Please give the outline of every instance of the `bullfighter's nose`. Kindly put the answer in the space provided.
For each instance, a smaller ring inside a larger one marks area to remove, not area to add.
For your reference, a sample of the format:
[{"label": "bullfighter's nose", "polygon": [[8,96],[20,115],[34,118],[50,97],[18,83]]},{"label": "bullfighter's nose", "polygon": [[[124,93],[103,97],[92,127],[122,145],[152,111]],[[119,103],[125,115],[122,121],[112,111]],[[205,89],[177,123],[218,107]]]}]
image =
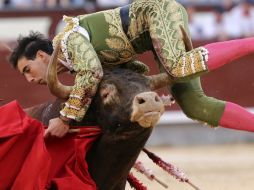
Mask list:
[{"label": "bullfighter's nose", "polygon": [[159,121],[160,117],[164,111],[164,105],[161,99],[156,92],[144,92],[139,94],[138,94],[134,97],[132,110],[133,110],[132,114],[131,115],[131,121],[133,122],[137,122],[143,127],[152,127]]}]

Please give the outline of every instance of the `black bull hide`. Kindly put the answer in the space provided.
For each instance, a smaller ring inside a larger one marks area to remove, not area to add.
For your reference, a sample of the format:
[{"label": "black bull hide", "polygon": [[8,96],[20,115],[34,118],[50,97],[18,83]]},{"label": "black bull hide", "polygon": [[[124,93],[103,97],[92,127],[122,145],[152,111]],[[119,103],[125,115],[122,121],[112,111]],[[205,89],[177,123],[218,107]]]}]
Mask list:
[{"label": "black bull hide", "polygon": [[[100,85],[89,109],[83,121],[79,123],[72,123],[72,125],[86,126],[87,125],[97,125],[103,128],[103,134],[90,150],[86,159],[87,159],[89,166],[89,172],[100,190],[118,190],[125,189],[126,180],[130,170],[149,137],[152,131],[152,128],[143,128],[137,123],[133,123],[130,121],[131,107],[134,96],[142,92],[151,91],[148,79],[142,75],[126,69],[117,69],[113,70],[105,70],[103,79]],[[27,113],[47,125],[50,119],[59,116],[59,110],[62,108],[60,99],[52,103],[43,104],[38,107],[28,108]]]}]

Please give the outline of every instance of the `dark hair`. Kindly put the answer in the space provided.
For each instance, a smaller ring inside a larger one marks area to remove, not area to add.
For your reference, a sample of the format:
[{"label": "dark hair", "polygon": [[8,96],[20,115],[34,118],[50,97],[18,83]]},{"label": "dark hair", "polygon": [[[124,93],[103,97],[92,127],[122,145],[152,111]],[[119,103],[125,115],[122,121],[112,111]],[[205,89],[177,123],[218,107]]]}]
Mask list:
[{"label": "dark hair", "polygon": [[52,42],[48,39],[44,37],[41,33],[37,32],[29,32],[31,33],[27,36],[23,37],[24,36],[19,36],[18,41],[17,39],[18,44],[17,45],[14,49],[9,58],[9,61],[14,68],[17,68],[17,64],[19,59],[24,56],[26,58],[31,60],[35,59],[37,51],[40,50],[50,55],[53,53],[53,49]]}]

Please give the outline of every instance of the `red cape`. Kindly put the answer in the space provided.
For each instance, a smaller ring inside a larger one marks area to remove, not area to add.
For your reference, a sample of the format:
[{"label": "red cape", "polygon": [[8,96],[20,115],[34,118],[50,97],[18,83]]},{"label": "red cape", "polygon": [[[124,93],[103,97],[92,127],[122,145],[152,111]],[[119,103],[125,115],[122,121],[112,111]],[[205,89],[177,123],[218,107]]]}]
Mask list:
[{"label": "red cape", "polygon": [[94,126],[79,128],[81,129],[79,134],[66,135],[64,138],[52,138],[44,139],[43,135],[45,126],[44,126],[38,121],[33,119],[26,115],[16,101],[15,101],[0,107],[0,189],[3,190],[43,190],[52,188],[60,190],[69,190],[74,188],[76,190],[96,190],[96,185],[89,174],[87,164],[85,158],[87,152],[93,143],[101,133],[100,128]]}]

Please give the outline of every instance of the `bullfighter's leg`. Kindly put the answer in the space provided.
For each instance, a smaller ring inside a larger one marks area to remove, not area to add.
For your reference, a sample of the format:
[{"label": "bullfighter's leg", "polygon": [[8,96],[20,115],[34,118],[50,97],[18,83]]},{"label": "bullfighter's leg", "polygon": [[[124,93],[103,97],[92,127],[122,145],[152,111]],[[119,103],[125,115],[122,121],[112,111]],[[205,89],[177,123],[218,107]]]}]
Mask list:
[{"label": "bullfighter's leg", "polygon": [[[254,48],[248,47],[254,44],[251,39],[236,41],[221,42],[194,49],[189,52],[186,52],[179,25],[182,25],[188,32],[188,19],[186,11],[180,4],[172,0],[140,0],[138,1],[134,1],[136,8],[135,10],[144,12],[142,17],[137,18],[141,20],[146,20],[149,32],[152,40],[155,55],[165,70],[176,82],[172,87],[172,94],[183,110],[188,117],[207,123],[213,126],[219,126],[250,131],[254,131],[254,119],[253,115],[242,108],[232,103],[222,101],[205,95],[202,89],[199,78],[192,79],[209,71],[217,68],[237,58],[248,54],[254,51]],[[225,50],[228,55],[221,53]],[[229,45],[228,49],[224,48]],[[242,50],[238,50],[241,46]],[[229,48],[231,52],[227,52]],[[182,80],[181,83],[177,82]]]},{"label": "bullfighter's leg", "polygon": [[157,55],[159,61],[163,66],[167,73],[176,81],[186,81],[191,79],[204,73],[208,72],[207,59],[208,61],[208,51],[203,47],[196,48],[186,53],[184,42],[182,38],[182,33],[180,29],[180,25],[184,27],[188,32],[188,17],[185,9],[180,4],[175,1],[169,0],[154,0],[150,3],[152,4],[151,9],[147,17],[148,17],[147,22],[148,22],[149,30],[155,54]]},{"label": "bullfighter's leg", "polygon": [[217,126],[219,125],[219,121],[223,113],[225,106],[225,102],[223,101],[218,100],[214,98],[206,96],[203,91],[200,81],[200,77],[193,79],[188,82],[177,83],[172,86],[171,88],[171,92],[173,96],[183,111],[189,118],[203,122],[213,126]]},{"label": "bullfighter's leg", "polygon": [[[165,1],[153,0],[154,4],[153,8],[151,8],[150,14],[147,19],[149,23],[149,29],[154,49],[159,61],[164,67],[167,73],[176,81],[187,81],[224,65],[231,62],[236,59],[254,52],[254,38],[241,39],[214,43],[206,45],[205,46],[196,48],[188,52],[186,52],[179,25],[182,25],[188,32],[188,17],[185,9],[181,5],[174,1],[164,0]],[[156,14],[152,12],[158,9]]]},{"label": "bullfighter's leg", "polygon": [[221,42],[212,43],[204,46],[208,51],[209,53],[208,64],[207,62],[209,71],[211,71],[220,67],[237,59],[241,57],[245,56],[249,54],[254,53],[254,38],[247,38],[245,39],[240,39],[227,41]]},{"label": "bullfighter's leg", "polygon": [[158,17],[159,14],[151,14],[150,25],[150,32],[156,56],[167,72],[176,79],[190,80],[189,82],[181,83],[176,83],[172,88],[172,93],[183,110],[188,117],[207,123],[213,126],[220,126],[228,128],[250,131],[254,131],[254,115],[238,105],[229,102],[225,102],[205,95],[202,89],[199,78],[191,80],[192,77],[200,75],[211,70],[215,69],[240,57],[254,52],[254,40],[253,38],[208,44],[202,48],[197,48],[189,52],[185,53],[185,48],[180,35],[179,27],[180,23],[188,32],[187,19],[187,15],[185,9],[179,4],[173,2],[175,1],[163,1],[155,0],[156,3],[166,3],[161,8],[161,16]]},{"label": "bullfighter's leg", "polygon": [[214,127],[221,126],[221,127],[254,132],[254,115],[246,110],[242,107],[236,104],[230,102],[226,102],[210,97],[206,96],[203,91],[201,86],[200,79],[196,78],[188,82],[181,83],[177,83],[172,86],[171,89],[172,94],[184,112],[189,118],[203,122],[208,124]]}]

